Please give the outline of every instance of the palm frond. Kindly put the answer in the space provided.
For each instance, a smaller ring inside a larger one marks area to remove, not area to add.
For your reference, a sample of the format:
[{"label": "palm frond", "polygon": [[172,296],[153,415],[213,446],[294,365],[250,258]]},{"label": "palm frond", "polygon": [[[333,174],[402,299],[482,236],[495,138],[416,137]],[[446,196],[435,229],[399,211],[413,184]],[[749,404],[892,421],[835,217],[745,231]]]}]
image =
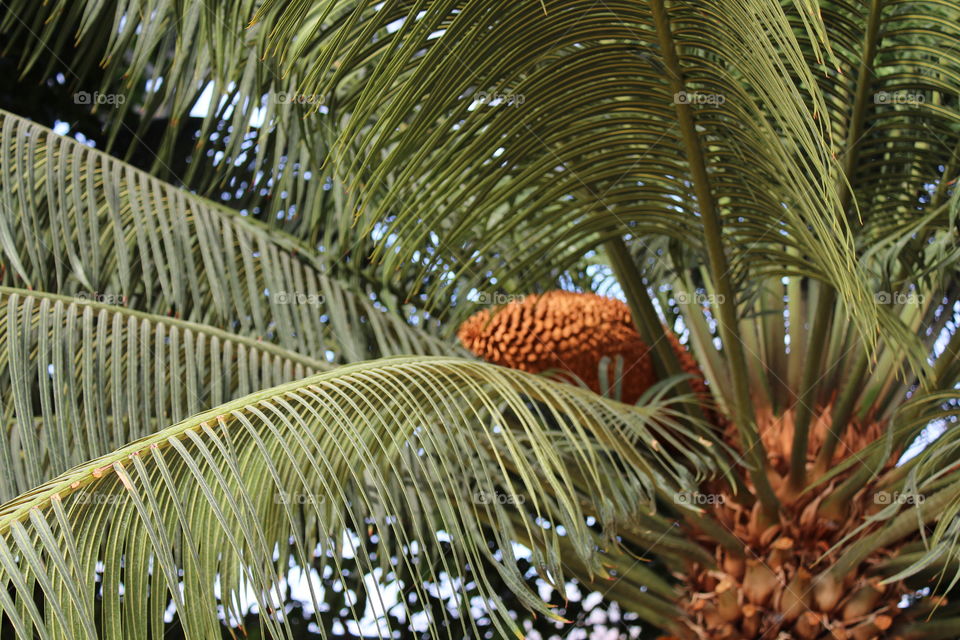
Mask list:
[{"label": "palm frond", "polygon": [[[956,576],[947,576],[945,572],[955,568],[960,555],[958,549],[960,521],[960,468],[957,464],[958,431],[951,426],[957,422],[959,393],[955,390],[918,392],[914,398],[899,407],[886,434],[830,470],[819,481],[824,482],[853,468],[858,472],[849,477],[831,499],[869,487],[877,508],[837,544],[836,549],[847,547],[833,569],[839,572],[848,570],[873,550],[909,536],[914,537],[920,548],[912,551],[907,548],[900,558],[893,558],[880,569],[888,582],[896,582],[925,571],[936,570],[929,578],[936,584],[938,593],[948,591],[956,585]],[[943,432],[927,442],[920,443],[907,460],[903,459],[891,469],[889,463],[891,456],[899,456],[930,428]]]},{"label": "palm frond", "polygon": [[[297,94],[298,75],[283,76],[279,67],[266,59],[268,28],[247,28],[257,4],[248,0],[206,7],[172,2],[122,5],[106,2],[57,3],[55,8],[16,0],[6,3],[0,26],[6,55],[19,56],[21,74],[61,72],[68,92],[84,92],[93,112],[109,110],[102,136],[96,136],[103,150],[130,159],[136,150],[153,159],[150,173],[213,198],[225,191],[249,204],[250,212],[269,224],[307,235],[311,229],[323,238],[321,227],[336,229],[325,220],[343,195],[341,187],[325,191],[322,168],[333,120],[301,119],[313,101]],[[176,154],[195,154],[181,176],[173,172],[184,160]],[[145,142],[158,127],[162,132],[156,145]],[[197,106],[206,105],[206,113],[193,117]],[[97,104],[98,95],[110,99],[107,104]]]},{"label": "palm frond", "polygon": [[[957,145],[960,140],[960,118],[956,110],[960,80],[960,52],[958,48],[960,8],[955,2],[918,1],[862,3],[830,0],[820,6],[840,71],[817,76],[827,101],[832,125],[837,132],[854,129],[851,120],[862,119],[856,141],[837,139],[837,153],[848,159],[854,152],[858,160],[847,172],[865,228],[864,238],[904,228],[922,212],[931,212],[941,205],[951,190],[949,183],[957,177]],[[854,92],[863,85],[866,101],[853,112],[848,107],[856,102]],[[853,69],[862,62],[867,65],[858,79],[847,77],[846,69]]]},{"label": "palm frond", "polygon": [[924,544],[923,552],[913,562],[887,580],[893,580],[913,575],[932,566],[941,568],[943,581],[938,584],[938,590],[945,591],[954,588],[960,579],[957,563],[960,559],[960,443],[960,433],[955,427],[959,415],[960,393],[955,390],[930,395],[923,404],[936,406],[940,411],[924,414],[929,420],[924,427],[941,426],[944,432],[919,452],[890,483],[890,489],[905,497],[901,502],[921,508],[925,506],[930,496],[938,492],[953,496],[939,505],[936,521],[929,527],[919,527],[920,537]]},{"label": "palm frond", "polygon": [[[374,62],[341,140],[361,140],[367,150],[341,166],[346,172],[373,164],[378,170],[363,182],[368,189],[391,177],[389,196],[370,203],[364,222],[392,218],[391,228],[405,243],[381,248],[388,270],[402,267],[434,231],[464,259],[457,274],[480,282],[492,268],[501,280],[515,275],[535,280],[544,268],[559,269],[610,235],[665,233],[690,242],[692,229],[701,227],[687,163],[702,160],[709,173],[709,195],[722,217],[726,249],[738,283],[759,273],[814,275],[835,287],[870,341],[879,319],[855,255],[853,235],[839,198],[846,179],[831,147],[832,112],[815,77],[823,70],[825,26],[804,7],[785,7],[773,2],[725,3],[705,10],[688,3],[673,3],[667,16],[680,58],[680,69],[670,70],[662,59],[649,6],[632,3],[513,3],[507,11],[489,2],[463,8],[441,3],[383,6],[373,2],[330,4],[330,27],[299,4],[276,0],[259,11],[265,23],[278,24],[274,37],[294,68],[311,65],[302,90],[322,94],[333,90],[349,70]],[[696,103],[696,132],[704,158],[690,158],[672,108],[678,100]],[[678,72],[688,95],[672,95]],[[909,339],[894,326],[886,328],[901,342]],[[386,159],[372,156],[387,149]]]},{"label": "palm frond", "polygon": [[316,256],[290,236],[267,228],[221,206],[171,186],[105,154],[11,114],[0,112],[0,244],[10,266],[1,280],[5,284],[66,294],[79,293],[123,300],[133,308],[159,314],[167,314],[269,341],[313,358],[341,362],[408,353],[453,354],[453,347],[423,331],[412,330],[398,308],[387,314],[369,298],[326,274],[331,256]]},{"label": "palm frond", "polygon": [[[536,548],[539,572],[551,584],[562,585],[563,560],[557,553],[560,536],[592,572],[604,576],[586,517],[590,514],[606,527],[638,511],[653,509],[655,492],[695,487],[698,479],[658,443],[681,442],[681,456],[704,470],[717,468],[715,454],[666,406],[630,407],[550,380],[486,364],[454,359],[409,357],[352,365],[250,395],[194,416],[73,469],[5,504],[0,512],[0,604],[21,637],[95,637],[142,637],[159,632],[168,596],[188,637],[213,637],[218,630],[217,593],[228,620],[240,620],[242,594],[249,589],[263,614],[262,625],[276,637],[285,637],[283,616],[279,614],[283,579],[292,566],[309,567],[312,560],[337,571],[344,554],[354,554],[367,574],[376,571],[345,534],[376,531],[383,581],[414,573],[411,584],[419,591],[446,576],[457,591],[465,585],[468,566],[502,632],[514,626],[484,580],[485,565],[491,565],[530,608],[552,615],[525,585],[512,560],[511,542],[523,538]],[[458,600],[459,617],[429,620],[431,634],[475,635],[469,602]],[[437,554],[439,531],[453,542],[449,555]],[[488,522],[496,542],[491,550],[478,522]],[[365,602],[382,597],[378,590],[364,583]],[[405,552],[390,556],[386,540],[395,541]],[[310,591],[315,607],[323,595]],[[663,601],[661,595],[649,594],[649,602]],[[42,592],[42,613],[34,602]]]},{"label": "palm frond", "polygon": [[214,328],[82,299],[0,287],[0,398],[5,428],[0,436],[0,501],[4,502],[80,464],[223,402],[332,368],[331,364],[289,352],[272,344],[227,333]]}]

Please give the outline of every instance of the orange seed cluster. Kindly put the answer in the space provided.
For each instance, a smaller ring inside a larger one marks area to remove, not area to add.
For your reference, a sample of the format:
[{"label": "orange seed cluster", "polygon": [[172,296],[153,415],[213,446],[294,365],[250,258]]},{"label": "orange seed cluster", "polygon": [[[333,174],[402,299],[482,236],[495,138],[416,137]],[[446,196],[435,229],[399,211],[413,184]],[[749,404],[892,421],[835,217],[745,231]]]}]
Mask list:
[{"label": "orange seed cluster", "polygon": [[[557,290],[541,295],[531,295],[489,311],[478,312],[465,321],[459,329],[458,336],[463,345],[472,352],[490,362],[533,373],[555,370],[576,376],[595,392],[602,392],[600,381],[601,358],[610,357],[607,374],[608,385],[616,382],[615,356],[622,357],[621,401],[633,404],[656,380],[650,350],[634,328],[629,309],[622,301],[589,293],[577,293]],[[695,362],[669,331],[667,337],[680,356],[685,370],[700,375]]]}]

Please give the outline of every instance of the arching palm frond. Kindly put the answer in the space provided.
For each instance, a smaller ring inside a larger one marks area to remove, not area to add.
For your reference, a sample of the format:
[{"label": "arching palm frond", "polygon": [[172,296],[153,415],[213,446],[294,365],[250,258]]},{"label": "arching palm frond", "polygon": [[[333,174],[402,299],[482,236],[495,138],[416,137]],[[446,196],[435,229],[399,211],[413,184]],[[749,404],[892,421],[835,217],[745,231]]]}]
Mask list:
[{"label": "arching palm frond", "polygon": [[[552,615],[527,588],[512,561],[511,542],[525,538],[537,551],[539,572],[552,584],[560,584],[565,573],[557,551],[560,532],[580,563],[603,575],[586,515],[606,524],[653,507],[654,494],[693,487],[697,480],[663,448],[673,442],[703,471],[716,466],[715,452],[665,406],[629,407],[563,384],[490,365],[455,359],[408,357],[351,365],[249,395],[196,415],[71,470],[5,504],[0,516],[0,606],[23,638],[35,631],[45,637],[145,637],[161,628],[168,594],[189,637],[212,637],[218,630],[218,594],[228,619],[241,619],[240,602],[245,589],[256,599],[264,626],[276,637],[285,637],[283,617],[276,612],[290,566],[309,567],[316,547],[320,564],[335,569],[346,553],[365,561],[344,535],[377,530],[383,581],[409,574],[417,592],[446,577],[457,590],[464,587],[468,565],[502,631],[512,625],[483,578],[489,562],[526,605]],[[459,601],[460,617],[429,621],[433,633],[471,634],[470,602]],[[452,541],[451,555],[437,555],[438,531]],[[652,616],[664,598],[651,590],[646,600]],[[487,522],[497,544],[488,548],[479,523]],[[367,583],[363,600],[376,602],[383,593]],[[391,556],[386,541],[396,541],[405,552]],[[94,598],[102,597],[102,616],[95,613]],[[311,590],[315,607],[323,595]],[[34,602],[42,592],[42,613]]]},{"label": "arching palm frond", "polygon": [[[759,272],[813,275],[839,289],[850,313],[870,335],[878,320],[855,255],[851,223],[842,196],[848,177],[836,157],[849,142],[835,138],[834,103],[826,101],[817,77],[836,65],[821,17],[774,2],[723,3],[705,8],[690,3],[660,4],[519,2],[506,7],[494,1],[462,7],[441,3],[328,3],[329,21],[318,20],[319,8],[277,0],[259,11],[265,23],[278,25],[274,37],[292,69],[309,68],[302,91],[328,93],[353,69],[375,62],[341,138],[362,140],[370,155],[389,148],[387,159],[361,153],[341,167],[347,172],[376,163],[376,174],[364,183],[368,188],[389,177],[393,186],[387,199],[369,203],[369,220],[382,220],[386,211],[398,212],[390,228],[409,241],[385,254],[388,266],[401,266],[436,231],[445,246],[467,246],[480,263],[463,262],[463,272],[480,280],[488,269],[534,278],[544,264],[556,270],[609,235],[668,233],[689,242],[714,230],[700,226],[712,209],[721,218],[734,276],[741,281]],[[677,119],[676,102],[692,104],[693,125]],[[669,30],[679,58],[673,59],[658,37]]]},{"label": "arching palm frond", "polygon": [[[104,117],[105,131],[90,133],[106,151],[129,160],[136,151],[151,161],[150,172],[166,181],[178,183],[212,198],[226,191],[248,203],[251,212],[267,223],[307,234],[310,228],[321,236],[337,227],[327,222],[343,189],[324,190],[325,175],[321,172],[332,122],[299,117],[311,106],[297,92],[298,76],[284,76],[275,64],[265,61],[268,30],[246,28],[258,2],[244,1],[226,4],[78,2],[46,5],[10,0],[0,21],[6,55],[20,56],[19,71],[28,78],[32,73],[44,78],[58,73],[68,92],[84,92],[92,110]],[[184,166],[182,156],[195,152],[194,157]],[[171,167],[185,167],[179,176]]]},{"label": "arching palm frond", "polygon": [[83,462],[102,456],[126,443],[150,435],[162,427],[241,396],[332,368],[329,363],[301,356],[265,342],[257,341],[202,325],[130,310],[123,307],[51,294],[0,288],[0,385],[4,429],[0,437],[0,501],[6,501]]},{"label": "arching palm frond", "polygon": [[400,309],[386,314],[367,297],[324,274],[331,257],[314,254],[289,236],[267,228],[225,208],[177,189],[113,158],[9,113],[0,113],[0,243],[8,264],[3,283],[68,294],[77,292],[125,300],[132,308],[184,318],[276,343],[314,358],[340,362],[407,353],[450,354],[453,347],[409,326]]},{"label": "arching palm frond", "polygon": [[[890,583],[913,577],[918,588],[933,583],[938,593],[948,592],[956,586],[960,572],[960,468],[958,464],[958,431],[955,427],[959,416],[960,394],[954,389],[919,394],[901,407],[895,420],[896,427],[888,438],[881,439],[860,451],[859,462],[848,461],[833,472],[873,463],[880,478],[879,487],[884,499],[878,502],[884,505],[862,523],[860,531],[874,529],[866,536],[848,535],[848,548],[840,560],[841,566],[852,566],[874,548],[913,535],[917,539],[900,553],[877,566],[877,572]],[[886,471],[876,462],[899,450],[910,450],[910,456],[895,468]],[[927,441],[914,449],[907,447],[926,435]]]}]

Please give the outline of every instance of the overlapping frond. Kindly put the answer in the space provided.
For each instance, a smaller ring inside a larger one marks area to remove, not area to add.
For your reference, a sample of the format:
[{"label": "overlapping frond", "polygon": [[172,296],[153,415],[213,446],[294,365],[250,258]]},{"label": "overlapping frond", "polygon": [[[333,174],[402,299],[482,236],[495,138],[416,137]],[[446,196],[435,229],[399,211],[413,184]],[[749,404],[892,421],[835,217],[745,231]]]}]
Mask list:
[{"label": "overlapping frond", "polygon": [[[876,239],[876,234],[893,233],[910,223],[920,212],[929,212],[944,202],[959,171],[960,116],[957,111],[960,82],[960,6],[954,2],[911,0],[856,2],[830,0],[819,5],[837,62],[837,70],[817,77],[827,102],[830,125],[836,134],[836,153],[843,159],[855,153],[859,160],[848,173],[868,233],[863,237]],[[843,140],[842,134],[856,127],[859,133],[857,140]],[[861,84],[865,87],[863,105],[857,102],[856,91]],[[862,119],[857,127],[850,120]]]},{"label": "overlapping frond", "polygon": [[[366,188],[390,180],[389,195],[368,205],[364,224],[393,215],[390,229],[405,241],[381,247],[389,267],[402,267],[436,232],[443,250],[458,255],[458,274],[481,282],[491,269],[502,279],[514,275],[534,279],[546,269],[559,270],[609,235],[664,233],[692,242],[700,235],[699,204],[694,201],[684,135],[676,120],[675,102],[694,105],[696,132],[709,176],[709,193],[724,222],[725,245],[740,281],[761,272],[805,274],[824,279],[840,291],[850,313],[870,336],[879,320],[855,256],[853,235],[839,198],[846,179],[831,147],[828,106],[815,79],[829,57],[819,16],[775,3],[672,4],[666,16],[679,54],[679,68],[670,68],[659,49],[651,7],[634,3],[475,3],[464,7],[447,3],[340,3],[323,5],[334,15],[351,14],[333,27],[311,19],[307,5],[275,1],[260,11],[265,23],[278,25],[274,39],[299,55],[290,68],[311,64],[303,91],[329,93],[351,69],[374,62],[341,139],[362,141],[366,150],[340,166],[348,173],[374,165],[375,174],[362,182]],[[800,33],[813,35],[803,46],[792,21],[802,21]],[[674,96],[670,85],[680,75],[684,92]],[[815,66],[806,61],[808,51],[821,59]]]},{"label": "overlapping frond", "polygon": [[0,243],[7,266],[2,283],[65,294],[78,293],[123,300],[132,308],[183,318],[276,343],[310,357],[340,362],[411,353],[452,354],[452,346],[410,326],[399,308],[388,314],[355,287],[346,287],[325,273],[331,258],[308,251],[293,238],[257,224],[225,208],[171,186],[113,158],[11,114],[0,112]]},{"label": "overlapping frond", "polygon": [[[336,208],[333,191],[325,191],[325,175],[320,172],[335,116],[302,120],[301,115],[313,106],[311,97],[297,94],[298,75],[283,75],[274,61],[264,59],[269,29],[247,27],[259,2],[251,0],[206,5],[174,2],[61,2],[44,4],[14,0],[6,2],[0,24],[5,55],[20,56],[20,71],[26,76],[32,71],[44,78],[58,72],[68,91],[84,91],[93,110],[109,113],[100,146],[115,155],[140,153],[153,160],[151,172],[166,181],[182,181],[191,189],[214,198],[225,191],[268,224],[324,235],[319,227],[337,228],[326,219]],[[190,151],[197,153],[180,176],[170,167],[180,167]],[[207,109],[200,118],[192,117],[199,106]],[[98,95],[108,100],[98,104]]]},{"label": "overlapping frond", "polygon": [[[459,592],[468,566],[502,632],[513,625],[483,576],[492,566],[528,606],[552,615],[525,585],[513,562],[512,541],[525,540],[534,546],[540,574],[551,584],[562,584],[563,560],[557,552],[560,535],[580,563],[603,575],[587,515],[606,525],[653,506],[654,494],[694,487],[697,480],[680,461],[687,459],[703,471],[716,468],[715,450],[697,439],[697,429],[666,406],[630,407],[550,380],[490,365],[455,359],[408,357],[351,365],[244,397],[197,415],[75,468],[4,505],[0,513],[0,606],[22,637],[144,637],[161,629],[169,597],[189,638],[218,635],[218,603],[228,621],[240,619],[244,591],[257,601],[263,626],[276,637],[285,637],[284,620],[277,608],[290,567],[309,567],[311,560],[336,571],[346,553],[356,557],[367,574],[376,570],[347,534],[368,535],[379,556],[380,581],[409,580],[419,593],[445,576]],[[432,635],[475,635],[469,602],[458,600],[459,616],[428,620]],[[377,602],[384,592],[364,582],[365,601]],[[435,554],[439,535],[450,538],[452,552]],[[487,523],[496,542],[491,549],[479,523]],[[311,596],[316,606],[323,596],[311,586]],[[650,601],[667,602],[651,591]],[[408,602],[388,603],[406,610]]]},{"label": "overlapping frond", "polygon": [[[851,492],[867,491],[874,506],[857,525],[833,549],[844,549],[833,569],[840,576],[854,567],[876,549],[906,540],[907,544],[896,554],[873,568],[890,583],[909,578],[919,579],[917,587],[930,586],[937,593],[949,592],[956,585],[960,559],[958,544],[960,540],[960,466],[958,454],[957,408],[959,397],[955,388],[951,390],[918,392],[909,402],[896,403],[889,428],[884,434],[830,470],[820,481],[826,483],[852,469],[857,471],[842,484],[838,493],[844,493],[844,485],[851,484]],[[957,383],[948,380],[943,383],[948,389]],[[909,454],[896,461],[905,451]],[[873,390],[872,395],[884,396]]]},{"label": "overlapping frond", "polygon": [[0,502],[5,502],[75,466],[223,402],[332,368],[328,362],[305,357],[262,341],[257,341],[202,325],[146,314],[114,305],[44,293],[0,288],[0,403],[4,427],[0,435]]},{"label": "overlapping frond", "polygon": [[888,580],[892,581],[922,573],[937,579],[937,591],[950,591],[960,580],[960,432],[955,427],[959,415],[960,394],[953,390],[928,394],[908,404],[905,413],[908,419],[903,421],[896,435],[900,442],[911,440],[931,429],[942,432],[899,469],[888,482],[889,488],[899,499],[878,514],[877,519],[891,520],[886,530],[917,530],[919,539],[913,552],[893,563]]},{"label": "overlapping frond", "polygon": [[[744,291],[738,330],[749,363],[750,387],[758,404],[781,409],[791,406],[800,383],[802,359],[808,351],[809,333],[803,320],[816,311],[816,285],[807,285],[799,278],[770,277],[753,281]],[[831,337],[824,347],[824,362],[831,363],[820,371],[814,401],[817,406],[828,406],[837,397],[837,390],[850,385],[857,389],[857,396],[871,400],[861,408],[876,419],[888,420],[923,377],[923,369],[907,368],[904,376],[904,351],[897,345],[884,340],[871,352],[842,306],[835,306],[830,313]],[[935,355],[937,344],[953,324],[946,300],[952,299],[952,294],[931,285],[911,288],[905,282],[893,283],[877,275],[870,276],[869,282],[877,291],[880,317],[886,324],[911,333],[924,354]],[[727,374],[722,352],[712,343],[717,329],[713,315],[715,305],[703,304],[714,299],[702,283],[691,278],[670,277],[657,281],[670,283],[670,287],[661,287],[657,299],[669,318],[677,318],[690,333],[690,341],[715,395],[731,405],[731,390],[721,383]]]}]

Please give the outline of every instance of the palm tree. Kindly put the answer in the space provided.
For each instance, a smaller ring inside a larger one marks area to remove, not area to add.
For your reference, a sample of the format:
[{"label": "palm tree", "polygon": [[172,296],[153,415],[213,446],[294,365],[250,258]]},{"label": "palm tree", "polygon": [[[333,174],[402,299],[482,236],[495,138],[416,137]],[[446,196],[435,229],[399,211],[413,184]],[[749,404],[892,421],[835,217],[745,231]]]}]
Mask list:
[{"label": "palm tree", "polygon": [[[0,27],[24,74],[67,68],[66,84],[101,115],[106,154],[13,114],[0,112],[1,388],[4,418],[0,454],[0,608],[17,637],[158,637],[174,614],[187,637],[207,638],[244,619],[244,600],[256,601],[262,635],[291,637],[283,602],[294,575],[338,575],[354,560],[366,576],[347,603],[349,618],[396,607],[407,624],[432,591],[448,589],[455,607],[426,617],[429,637],[507,637],[521,632],[502,590],[531,610],[557,620],[518,568],[515,544],[529,548],[540,579],[560,590],[572,576],[674,638],[957,638],[960,518],[958,236],[960,152],[960,3],[955,1],[553,0],[274,0],[213,3],[9,2]],[[586,296],[511,297],[558,288],[620,291],[628,307]],[[326,590],[307,579],[313,610],[322,613]],[[173,171],[186,139],[195,144],[183,171]],[[138,135],[166,122],[156,146]],[[200,124],[187,124],[197,103],[208,107]]]}]

